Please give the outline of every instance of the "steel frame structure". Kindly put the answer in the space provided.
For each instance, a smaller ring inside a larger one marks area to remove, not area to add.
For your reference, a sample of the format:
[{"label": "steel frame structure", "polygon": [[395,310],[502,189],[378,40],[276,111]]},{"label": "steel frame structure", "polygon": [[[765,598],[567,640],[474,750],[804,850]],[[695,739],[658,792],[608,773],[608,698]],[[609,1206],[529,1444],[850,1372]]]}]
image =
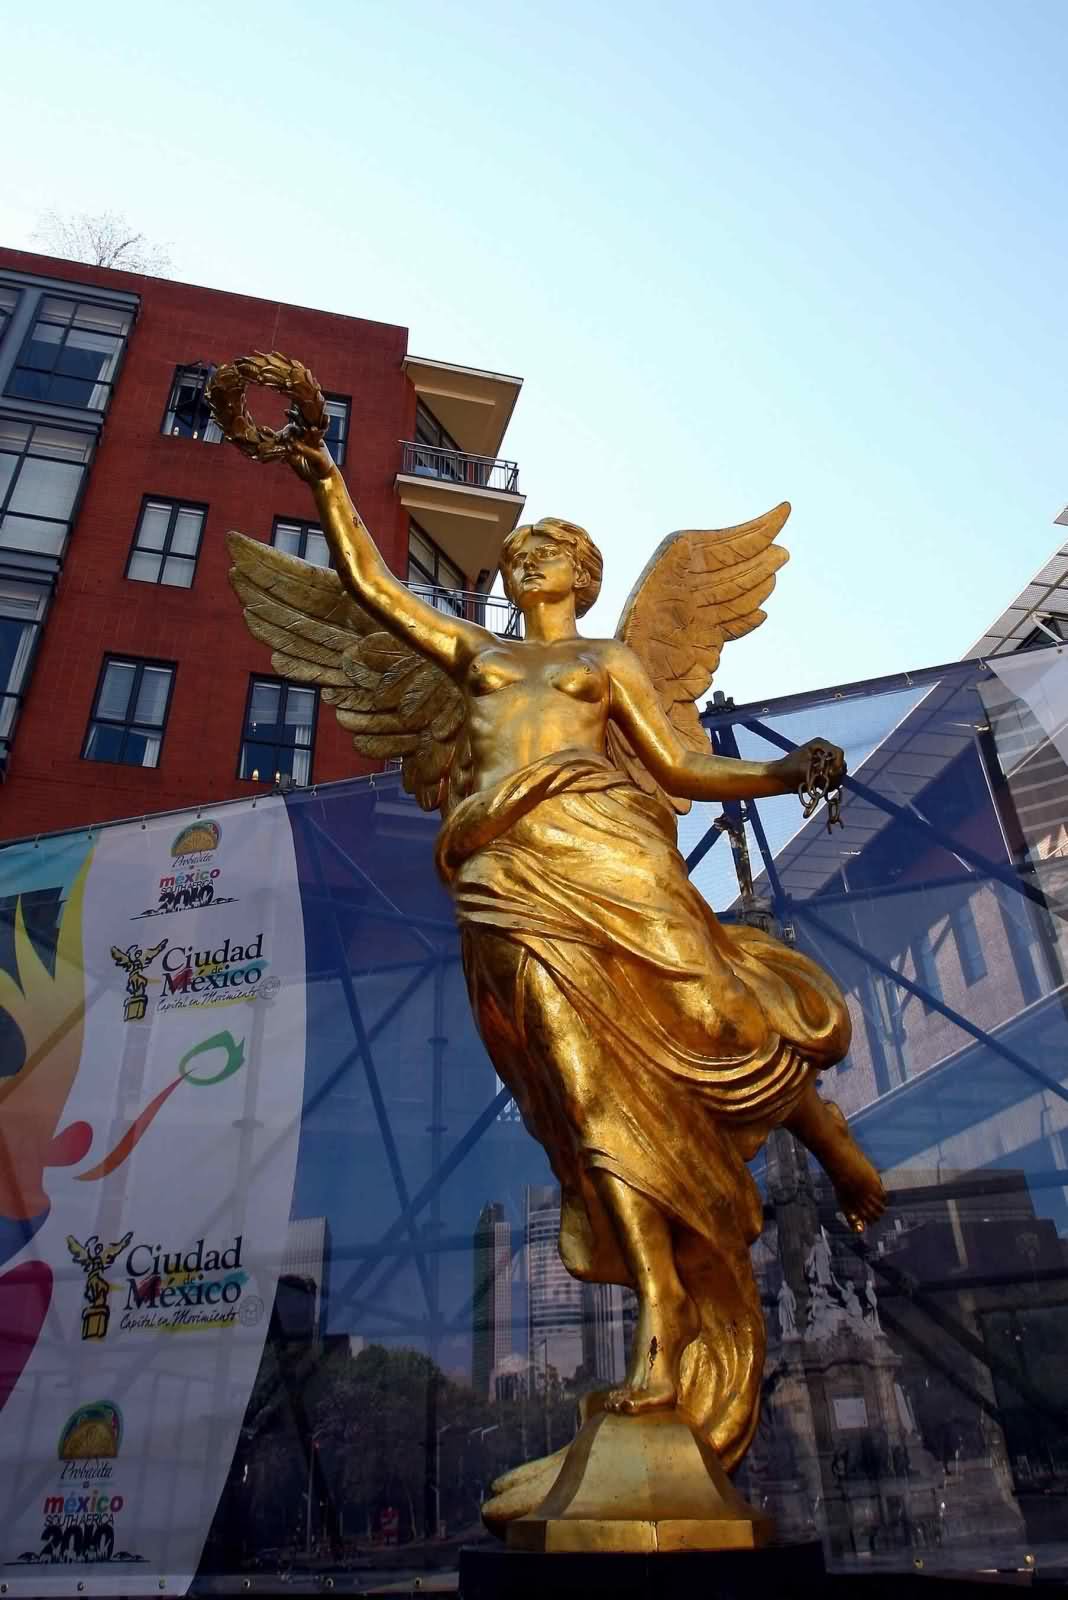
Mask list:
[{"label": "steel frame structure", "polygon": [[[331,1307],[376,1316],[397,1334],[422,1341],[433,1359],[445,1334],[463,1329],[471,1318],[473,1295],[450,1317],[443,1317],[439,1306],[438,1267],[441,1253],[470,1251],[469,1238],[439,1232],[441,1189],[506,1110],[511,1096],[502,1088],[446,1150],[441,1116],[443,1060],[441,1014],[443,968],[458,961],[454,929],[446,922],[412,918],[314,821],[310,828],[323,906],[334,930],[336,962],[333,972],[343,987],[354,1031],[351,1046],[316,1093],[315,1104],[322,1103],[345,1073],[357,1065],[365,1075],[394,1190],[397,1215],[374,1242],[351,1252],[347,1277],[331,1294]],[[741,894],[752,890],[744,825],[750,826],[772,895],[771,915],[780,926],[798,919],[907,994],[915,996],[1040,1089],[1068,1102],[1066,1087],[988,1030],[976,1024],[921,982],[910,978],[830,924],[813,906],[789,893],[782,881],[757,802],[725,804],[686,857],[691,874],[724,834],[731,842]],[[405,1179],[375,1056],[375,1042],[399,1010],[426,984],[433,985],[436,1023],[431,1040],[432,1171],[414,1191]],[[324,852],[348,872],[364,898],[360,915],[385,922],[403,921],[423,949],[422,959],[404,965],[411,973],[402,990],[373,1024],[366,1024],[350,970],[337,892],[328,886],[323,870]],[[991,675],[983,662],[964,662],[750,706],[721,701],[707,707],[702,719],[714,748],[724,755],[738,756],[736,729],[743,727],[780,751],[797,747],[764,719],[817,705]],[[960,883],[995,882],[1033,904],[1058,912],[1033,883],[855,777],[846,777],[844,787],[931,844],[950,850],[961,864]],[[904,1279],[892,1264],[871,1253],[864,1256],[889,1298],[905,1292],[936,1328],[971,1356],[978,1356],[1032,1406],[1042,1399],[931,1294]],[[887,1328],[912,1345],[965,1396],[995,1420],[1002,1416],[998,1404],[934,1347],[896,1317],[885,1300],[880,1302]],[[421,1313],[401,1313],[382,1305],[388,1288],[408,1261],[414,1261],[425,1306]],[[437,1504],[436,1399],[431,1384],[428,1391],[426,1513],[429,1527]],[[889,885],[863,893],[869,900],[904,892]],[[823,1220],[842,1233],[829,1209]],[[832,904],[837,897],[820,895],[820,906]],[[850,1239],[849,1247],[863,1254],[864,1246]],[[942,1197],[955,1192],[950,1184],[941,1188]]]},{"label": "steel frame structure", "polygon": [[[459,963],[458,936],[452,921],[403,909],[323,824],[314,789],[287,798],[314,875],[303,899],[317,913],[330,955],[307,978],[340,984],[352,1034],[304,1101],[303,1118],[323,1108],[350,1073],[359,1073],[367,1087],[374,1125],[385,1156],[395,1215],[367,1244],[335,1250],[331,1308],[352,1317],[371,1314],[398,1336],[422,1342],[433,1361],[446,1336],[467,1329],[475,1302],[474,1291],[450,1316],[442,1312],[439,1276],[442,1255],[470,1251],[470,1237],[441,1232],[441,1196],[445,1185],[509,1108],[510,1094],[500,1088],[450,1144],[445,1138],[445,978]],[[687,853],[687,868],[692,874],[724,834],[730,840],[742,898],[753,891],[745,828],[751,829],[771,895],[771,917],[781,926],[796,920],[908,995],[916,997],[1036,1088],[1068,1103],[1068,1088],[993,1032],[978,1025],[917,979],[908,977],[828,921],[821,911],[855,895],[820,894],[819,909],[786,889],[757,802],[725,804]],[[429,995],[433,1021],[429,1044],[430,1172],[420,1184],[408,1181],[386,1093],[378,1050],[391,1024],[414,1000]],[[765,719],[819,705],[989,676],[985,663],[973,660],[756,705],[710,704],[702,719],[715,750],[737,756],[739,727],[781,751],[796,747]],[[928,843],[954,854],[962,870],[944,883],[990,882],[1061,917],[1063,913],[1029,880],[855,777],[846,777],[845,788]],[[980,1358],[1029,1405],[1049,1405],[925,1289],[904,1281],[893,1264],[870,1252],[863,1257],[891,1299],[902,1292],[967,1355]],[[350,887],[362,921],[404,931],[418,950],[410,959],[362,964],[352,958],[345,885]],[[880,1310],[888,1329],[911,1344],[969,1400],[997,1421],[1000,1406],[881,1301]],[[425,1518],[433,1527],[438,1503],[437,1396],[432,1382],[427,1389]],[[410,1262],[417,1275],[422,1306],[399,1311],[384,1304],[390,1285]],[[388,973],[400,986],[374,1019],[366,1017],[359,980]],[[306,1473],[313,1470],[311,1429],[300,1424],[304,1405],[288,1380],[283,1386],[297,1421]],[[399,774],[360,782],[392,803],[401,801]],[[891,899],[905,890],[888,885],[860,891],[868,900]],[[821,1215],[830,1229],[843,1233],[829,1207]],[[1035,1175],[1038,1182],[1065,1183],[1062,1174]],[[317,1353],[309,1349],[306,1372],[313,1370]],[[952,1183],[939,1189],[942,1196],[957,1193]],[[989,1276],[967,1286],[988,1286]],[[331,1492],[320,1471],[322,1493]],[[330,788],[317,792],[325,804]]]}]

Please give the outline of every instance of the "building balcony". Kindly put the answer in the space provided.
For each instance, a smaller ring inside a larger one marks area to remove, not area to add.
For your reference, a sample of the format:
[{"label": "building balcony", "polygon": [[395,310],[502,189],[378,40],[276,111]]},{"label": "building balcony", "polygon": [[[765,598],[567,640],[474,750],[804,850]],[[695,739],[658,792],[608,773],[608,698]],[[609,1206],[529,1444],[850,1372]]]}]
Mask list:
[{"label": "building balcony", "polygon": [[522,616],[518,609],[506,596],[472,591],[450,590],[430,585],[409,582],[408,588],[439,610],[478,624],[498,636],[505,638],[518,638],[522,636]]},{"label": "building balcony", "polygon": [[418,442],[408,441],[403,443],[403,457],[402,474],[442,480],[457,486],[492,490],[519,496],[517,462],[431,446]]},{"label": "building balcony", "polygon": [[448,432],[453,442],[460,450],[495,456],[501,447],[522,383],[517,377],[410,355],[404,360],[404,370],[417,395]]},{"label": "building balcony", "polygon": [[517,524],[525,501],[519,490],[517,463],[489,456],[439,448],[412,441],[402,442],[402,464],[395,483],[400,502],[445,554],[464,573],[473,576],[496,571],[502,542]]}]

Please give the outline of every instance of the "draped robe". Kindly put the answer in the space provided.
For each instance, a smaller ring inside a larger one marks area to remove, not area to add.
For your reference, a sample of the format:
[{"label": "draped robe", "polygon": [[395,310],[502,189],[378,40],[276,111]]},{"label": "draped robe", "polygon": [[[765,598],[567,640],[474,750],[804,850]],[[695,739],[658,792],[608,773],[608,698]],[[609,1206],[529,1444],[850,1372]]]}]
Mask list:
[{"label": "draped robe", "polygon": [[641,793],[606,757],[575,749],[545,756],[458,804],[447,817],[437,843],[437,868],[452,893],[461,930],[464,967],[475,1017],[497,1072],[514,1096],[528,1128],[543,1145],[562,1189],[561,1255],[572,1274],[595,1281],[630,1284],[629,1273],[591,1175],[608,1171],[654,1202],[671,1224],[677,1271],[700,1312],[701,1331],[682,1357],[679,1403],[729,1468],[741,1459],[756,1423],[766,1334],[747,1248],[761,1231],[762,1202],[744,1161],[790,1113],[814,1074],[843,1057],[849,1045],[849,1016],[836,984],[810,959],[756,928],[721,926],[688,877],[675,841],[675,820],[658,798]]}]

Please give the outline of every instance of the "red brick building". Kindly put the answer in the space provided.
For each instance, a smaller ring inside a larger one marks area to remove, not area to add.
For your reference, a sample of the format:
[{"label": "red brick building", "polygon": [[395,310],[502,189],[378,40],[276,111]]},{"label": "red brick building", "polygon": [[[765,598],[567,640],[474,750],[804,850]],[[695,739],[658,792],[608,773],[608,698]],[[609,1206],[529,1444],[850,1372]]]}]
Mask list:
[{"label": "red brick building", "polygon": [[[252,349],[278,349],[302,359],[318,377],[331,405],[331,443],[357,505],[392,569],[442,605],[506,628],[507,603],[487,597],[503,539],[523,508],[514,464],[497,458],[521,382],[515,378],[407,355],[407,329],[0,248],[0,837],[7,838],[249,794],[283,783],[323,782],[368,769],[315,692],[287,687],[274,676],[266,650],[248,635],[227,579],[226,531],[235,528],[321,564],[328,558],[309,491],[282,466],[257,467],[221,442],[203,399],[206,382],[216,364]],[[257,390],[251,409],[264,421],[281,417],[279,398]]]}]

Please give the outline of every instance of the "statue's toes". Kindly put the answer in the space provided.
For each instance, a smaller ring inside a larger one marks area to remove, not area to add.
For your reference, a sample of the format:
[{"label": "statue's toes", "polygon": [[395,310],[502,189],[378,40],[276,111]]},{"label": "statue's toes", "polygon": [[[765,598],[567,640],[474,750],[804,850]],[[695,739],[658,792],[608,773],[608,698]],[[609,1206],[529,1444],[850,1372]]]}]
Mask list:
[{"label": "statue's toes", "polygon": [[491,1487],[494,1496],[503,1496],[530,1478],[539,1477],[551,1468],[555,1476],[563,1462],[569,1446],[565,1446],[552,1454],[526,1462],[506,1472],[492,1482]]},{"label": "statue's toes", "polygon": [[611,1392],[605,1399],[604,1410],[619,1415],[638,1416],[649,1412],[673,1408],[677,1402],[677,1391],[674,1384],[660,1383],[620,1389]]},{"label": "statue's toes", "polygon": [[482,1507],[483,1522],[491,1534],[503,1540],[509,1523],[534,1511],[542,1502],[552,1487],[560,1470],[566,1450],[530,1463],[504,1476],[512,1480],[511,1487],[484,1503]]}]

